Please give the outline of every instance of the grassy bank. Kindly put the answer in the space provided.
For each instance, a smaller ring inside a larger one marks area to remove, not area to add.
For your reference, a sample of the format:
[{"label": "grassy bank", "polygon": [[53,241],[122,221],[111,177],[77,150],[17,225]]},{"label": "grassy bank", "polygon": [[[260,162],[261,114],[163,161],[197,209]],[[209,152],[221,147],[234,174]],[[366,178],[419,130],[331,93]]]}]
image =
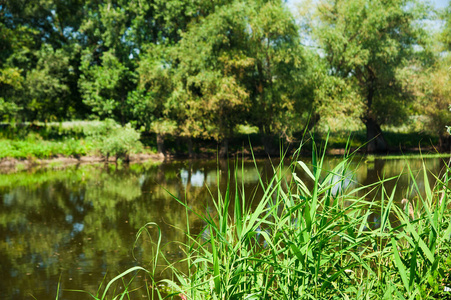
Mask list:
[{"label": "grassy bank", "polygon": [[15,159],[47,159],[60,156],[69,157],[78,157],[88,155],[101,155],[107,157],[114,156],[117,158],[127,158],[130,154],[135,153],[146,152],[143,147],[140,141],[140,133],[133,129],[129,124],[121,126],[111,120],[107,120],[102,122],[71,122],[67,123],[43,125],[35,124],[22,124],[19,126],[14,126],[6,125],[2,126],[0,133],[0,159],[8,158]]},{"label": "grassy bank", "polygon": [[[139,271],[147,276],[147,294],[149,299],[285,299],[445,299],[450,297],[451,279],[451,204],[449,186],[450,169],[445,169],[442,175],[434,174],[437,183],[432,183],[424,176],[425,192],[423,196],[416,182],[418,174],[406,169],[412,180],[412,189],[418,192],[416,197],[405,202],[394,198],[395,192],[386,190],[384,184],[389,181],[396,181],[398,177],[382,178],[378,183],[366,186],[358,185],[348,180],[353,171],[350,167],[351,156],[345,156],[333,170],[323,169],[325,151],[318,153],[314,147],[312,164],[308,165],[294,158],[290,167],[274,166],[274,176],[267,180],[261,178],[259,188],[264,191],[262,199],[254,199],[253,204],[245,201],[250,198],[236,179],[239,174],[228,174],[229,184],[226,190],[213,192],[214,206],[201,211],[192,211],[183,199],[177,199],[186,208],[187,224],[185,231],[187,242],[179,245],[186,256],[175,263],[166,257],[161,235],[155,223],[146,224],[137,235],[140,240],[146,232],[155,243],[154,259],[149,266],[137,267],[128,270],[111,281],[92,298],[99,299],[119,299],[123,297],[133,297],[134,291],[129,287]],[[200,233],[193,233],[187,216],[193,212],[206,224]],[[171,270],[173,278],[158,280],[162,265]],[[309,178],[303,181],[297,176],[302,172]],[[429,171],[422,169],[423,176]],[[117,283],[123,288],[120,293]]]},{"label": "grassy bank", "polygon": [[[157,153],[156,134],[145,132],[139,132],[127,126],[122,127],[111,121],[71,121],[73,122],[51,123],[0,124],[0,159],[10,158],[15,159],[47,159],[60,156],[69,157],[78,157],[88,155],[125,156],[129,153]],[[393,131],[388,130],[384,135],[392,153],[417,151],[422,147],[426,149],[433,149],[433,145],[437,145],[438,139],[425,133]],[[164,142],[168,155],[182,157],[188,155],[188,144],[192,145],[194,155],[216,157],[220,146],[217,141],[199,138],[189,141],[185,138],[167,135]],[[328,135],[329,149],[343,149],[348,145],[354,149],[362,148],[366,140],[365,130],[347,131],[340,130],[329,132],[323,132],[319,129],[315,129],[314,137],[318,144],[324,143]],[[256,155],[268,156],[262,144],[262,138],[257,132],[255,128],[240,128],[228,140],[229,155],[241,153],[251,145]],[[299,143],[295,136],[302,136],[302,132],[294,135],[292,141],[281,140],[275,136],[265,136],[270,140],[265,142],[275,153],[279,148],[295,150],[294,146]],[[305,149],[311,149],[312,141],[307,141]]]},{"label": "grassy bank", "polygon": [[75,157],[84,156],[95,152],[95,146],[91,141],[87,141],[83,139],[76,140],[72,139],[67,139],[58,141],[44,140],[34,137],[30,137],[23,140],[0,140],[0,159],[5,158],[25,159],[36,158],[50,158],[58,156],[71,156]]}]

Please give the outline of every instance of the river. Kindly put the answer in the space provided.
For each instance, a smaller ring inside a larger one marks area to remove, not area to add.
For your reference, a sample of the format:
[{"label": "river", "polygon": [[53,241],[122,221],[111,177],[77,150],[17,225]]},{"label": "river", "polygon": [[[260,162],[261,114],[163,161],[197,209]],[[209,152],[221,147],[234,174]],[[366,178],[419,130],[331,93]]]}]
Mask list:
[{"label": "river", "polygon": [[[149,222],[154,222],[161,227],[163,251],[171,262],[183,257],[183,253],[175,241],[185,241],[185,231],[188,217],[192,231],[198,232],[203,226],[192,213],[186,216],[185,209],[174,197],[186,202],[191,209],[199,213],[208,213],[212,208],[211,193],[216,197],[218,183],[221,190],[225,189],[229,169],[233,177],[235,161],[184,160],[159,163],[149,163],[128,165],[100,164],[84,165],[61,168],[57,166],[0,175],[0,299],[55,299],[59,289],[59,299],[90,299],[88,294],[68,290],[82,290],[95,294],[101,284],[132,266],[150,266],[154,245],[148,237],[140,238],[132,251],[138,229]],[[346,181],[350,185],[370,184],[381,178],[386,178],[407,172],[406,161],[402,159],[375,159],[355,158]],[[256,166],[252,160],[238,161],[239,169],[237,177],[249,198],[258,201],[259,193],[259,176],[265,181],[272,176],[272,163],[268,160],[258,160]],[[413,181],[406,175],[386,183],[388,191],[397,183],[396,197],[398,205],[404,197],[414,198]],[[428,176],[430,182],[434,182],[433,174],[438,175],[445,165],[442,159],[424,159],[424,164],[430,172]],[[407,162],[418,177],[416,181],[421,190],[425,188],[421,169],[423,160],[411,159]],[[325,168],[330,168],[339,162],[338,158],[326,158]],[[138,275],[137,287],[147,283],[144,274]],[[155,228],[149,232],[155,239],[157,232]],[[145,289],[137,297],[146,297]],[[296,173],[304,177],[299,167]],[[162,271],[161,278],[169,275]],[[308,165],[310,160],[305,157],[305,161]],[[379,197],[376,192],[371,197]]]}]

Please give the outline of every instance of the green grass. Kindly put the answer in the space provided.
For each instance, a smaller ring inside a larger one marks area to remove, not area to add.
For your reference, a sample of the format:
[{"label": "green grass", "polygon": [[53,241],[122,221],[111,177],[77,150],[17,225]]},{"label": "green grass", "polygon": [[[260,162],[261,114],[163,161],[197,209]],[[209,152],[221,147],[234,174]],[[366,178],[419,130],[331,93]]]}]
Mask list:
[{"label": "green grass", "polygon": [[88,141],[82,140],[69,139],[64,141],[49,141],[38,139],[27,139],[22,141],[16,140],[4,140],[0,140],[0,159],[5,158],[27,159],[34,158],[51,158],[58,155],[67,156],[82,156],[91,152],[94,148],[92,143]]},{"label": "green grass", "polygon": [[67,121],[69,122],[53,123],[48,123],[36,122],[30,123],[28,122],[16,124],[10,124],[0,123],[0,138],[15,140],[22,140],[27,138],[30,133],[38,135],[45,140],[63,140],[72,138],[79,139],[85,137],[84,131],[87,127],[99,126],[103,123],[100,121]]},{"label": "green grass", "polygon": [[[214,206],[201,212],[193,211],[185,201],[174,196],[186,210],[187,226],[185,230],[187,242],[179,244],[186,257],[172,264],[164,255],[164,247],[160,231],[148,231],[149,226],[158,227],[155,223],[147,224],[139,232],[137,238],[141,238],[146,231],[155,242],[154,259],[150,268],[138,270],[148,275],[153,292],[148,292],[148,299],[178,299],[182,296],[191,299],[440,299],[451,296],[444,288],[451,285],[451,224],[449,180],[451,170],[446,168],[444,176],[434,175],[437,181],[433,186],[428,180],[427,171],[424,167],[425,195],[410,200],[414,205],[414,219],[400,207],[401,199],[394,199],[395,192],[385,190],[384,183],[395,180],[399,177],[383,178],[377,183],[368,186],[348,185],[345,181],[349,174],[352,155],[346,155],[334,169],[328,170],[323,167],[325,150],[320,152],[313,143],[312,165],[307,165],[294,157],[293,162],[288,168],[284,165],[274,166],[274,176],[267,181],[261,178],[259,188],[263,190],[263,196],[252,204],[246,201],[253,198],[244,194],[244,186],[237,179],[239,174],[227,174],[230,183],[225,191],[211,191]],[[134,291],[114,292],[111,281],[94,299],[132,299]],[[188,215],[194,213],[206,224],[199,235],[191,232]],[[172,272],[172,278],[159,280],[158,266],[164,266]],[[130,283],[125,278],[139,269],[134,267],[114,279],[124,278],[124,288]],[[407,172],[416,183],[416,176],[408,167]],[[370,198],[373,190],[379,190],[377,198]],[[302,173],[308,177],[306,181],[297,176]],[[420,187],[415,183],[412,188],[420,192]]]},{"label": "green grass", "polygon": [[57,156],[83,156],[93,151],[94,147],[92,142],[84,138],[84,127],[97,125],[99,122],[90,122],[86,123],[74,122],[67,122],[59,124],[49,124],[29,123],[11,126],[5,125],[0,129],[0,159],[5,158],[25,159],[50,158]]},{"label": "green grass", "polygon": [[141,143],[139,142],[140,134],[129,125],[121,126],[110,120],[106,120],[102,122],[81,122],[66,124],[52,125],[42,126],[38,124],[25,124],[15,127],[8,127],[0,129],[0,159],[5,158],[25,159],[48,158],[59,156],[73,156],[77,157],[92,154],[125,158],[131,153],[143,151]]}]

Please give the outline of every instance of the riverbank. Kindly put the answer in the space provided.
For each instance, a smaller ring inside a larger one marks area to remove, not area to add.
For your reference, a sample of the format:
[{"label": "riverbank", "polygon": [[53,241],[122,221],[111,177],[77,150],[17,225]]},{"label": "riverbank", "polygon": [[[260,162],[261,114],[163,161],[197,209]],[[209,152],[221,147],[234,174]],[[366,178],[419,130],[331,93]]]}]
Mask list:
[{"label": "riverbank", "polygon": [[[10,158],[4,158],[0,160],[0,173],[5,173],[19,171],[39,167],[44,167],[63,168],[67,166],[83,164],[102,163],[122,163],[123,159],[116,159],[116,157],[111,157],[107,158],[102,156],[82,156],[78,157],[58,155],[52,158],[41,159],[37,158],[22,159]],[[165,160],[164,156],[159,154],[143,153],[129,155],[128,163],[132,163],[147,162],[145,161],[161,162]]]},{"label": "riverbank", "polygon": [[[141,149],[141,152],[127,155],[122,157],[101,155],[99,151],[90,144],[82,140],[77,141],[85,146],[83,148],[79,147],[77,151],[71,152],[61,151],[68,148],[63,142],[57,142],[62,150],[58,151],[57,147],[53,147],[54,151],[44,156],[39,153],[43,147],[42,143],[54,143],[56,142],[43,141],[31,144],[24,142],[18,142],[27,147],[20,148],[13,150],[19,155],[13,156],[6,156],[6,151],[0,152],[0,173],[6,173],[27,170],[40,167],[63,168],[67,166],[75,165],[99,163],[138,163],[151,161],[156,163],[166,161],[182,159],[214,159],[218,158],[218,149],[215,149],[211,146],[205,145],[191,156],[183,152],[167,151],[165,155],[153,152],[149,147]],[[450,158],[450,153],[440,153],[434,147],[414,148],[388,152],[389,153],[376,155],[372,154],[366,155],[364,151],[360,151],[353,146],[351,149],[341,148],[331,148],[326,151],[327,155],[334,156],[342,156],[347,153],[356,151],[366,156],[366,161],[372,161],[380,159],[442,158]],[[276,158],[280,157],[279,152],[269,156],[262,146],[253,147],[251,152],[250,146],[233,151],[229,151],[227,158],[240,157],[250,159],[253,157],[260,158]],[[284,152],[285,156],[293,154],[297,148],[293,147]],[[311,153],[307,151],[302,151],[299,155],[311,157]],[[0,139],[0,150],[2,145],[5,141]],[[303,148],[306,149],[311,149],[311,145]]]},{"label": "riverbank", "polygon": [[[0,127],[0,171],[5,170],[11,171],[27,169],[38,166],[60,166],[76,164],[104,162],[116,162],[116,157],[122,162],[136,162],[150,160],[156,161],[191,158],[199,159],[215,159],[221,154],[227,153],[222,157],[280,157],[281,148],[285,155],[293,154],[302,143],[302,155],[311,156],[312,142],[314,138],[317,147],[324,147],[327,143],[328,155],[342,156],[349,151],[365,154],[365,144],[366,136],[365,131],[361,130],[347,132],[342,131],[326,132],[315,130],[307,135],[297,134],[298,138],[289,141],[272,136],[263,137],[254,131],[237,131],[225,142],[219,143],[215,140],[198,138],[190,139],[176,136],[166,135],[162,141],[163,148],[159,148],[154,134],[146,132],[139,132],[127,125],[123,127],[109,120],[100,122],[96,121],[65,122],[58,124],[19,124]],[[387,130],[384,134],[389,147],[388,151],[379,155],[428,155],[444,157],[450,152],[439,153],[437,145],[438,139],[423,132],[408,132],[391,130]],[[157,152],[164,149],[164,155]],[[371,154],[368,159],[373,159]]]},{"label": "riverbank", "polygon": [[[110,163],[115,164],[128,164],[152,162],[153,163],[161,163],[165,161],[173,161],[181,159],[190,159],[185,155],[180,156],[174,155],[169,155],[165,156],[157,153],[139,153],[130,155],[127,161],[120,158],[112,157],[106,157],[99,155],[90,155],[74,157],[70,156],[57,155],[51,158],[40,158],[32,157],[24,159],[12,158],[5,157],[0,160],[0,173],[9,173],[42,168],[61,169],[75,165],[98,164],[96,163],[106,164]],[[419,159],[440,158],[448,160],[450,157],[450,153],[427,153],[417,149],[411,149],[411,151],[401,154],[396,153],[387,155],[367,155],[364,162],[373,162],[379,159],[389,160],[398,159]],[[208,152],[202,154],[198,154],[191,158],[195,160],[202,159],[214,159],[218,157]],[[327,151],[327,155],[332,156],[343,156],[347,149],[331,149]],[[229,157],[243,157],[250,160],[253,154],[249,151],[244,150],[239,153],[234,153]],[[267,158],[262,149],[256,149],[257,155],[254,156]]]}]

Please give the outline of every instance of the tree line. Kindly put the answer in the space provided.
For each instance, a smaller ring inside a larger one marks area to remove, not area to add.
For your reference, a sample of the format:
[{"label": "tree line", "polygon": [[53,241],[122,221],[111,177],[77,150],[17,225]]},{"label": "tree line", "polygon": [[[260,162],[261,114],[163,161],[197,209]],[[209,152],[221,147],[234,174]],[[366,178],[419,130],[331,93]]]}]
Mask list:
[{"label": "tree line", "polygon": [[0,117],[3,122],[57,121],[79,119],[110,119],[155,133],[162,152],[164,135],[171,135],[186,139],[188,146],[193,138],[213,139],[223,144],[224,152],[238,125],[244,124],[257,128],[267,152],[271,151],[271,138],[275,136],[287,139],[312,126],[321,119],[337,117],[358,119],[367,128],[368,152],[384,151],[388,148],[381,130],[381,125],[401,125],[412,115],[421,115],[444,142],[449,121],[448,106],[451,102],[451,55],[451,6],[438,12],[422,1],[394,0],[340,0],[302,1],[295,15],[283,0],[64,0],[0,0]]}]

